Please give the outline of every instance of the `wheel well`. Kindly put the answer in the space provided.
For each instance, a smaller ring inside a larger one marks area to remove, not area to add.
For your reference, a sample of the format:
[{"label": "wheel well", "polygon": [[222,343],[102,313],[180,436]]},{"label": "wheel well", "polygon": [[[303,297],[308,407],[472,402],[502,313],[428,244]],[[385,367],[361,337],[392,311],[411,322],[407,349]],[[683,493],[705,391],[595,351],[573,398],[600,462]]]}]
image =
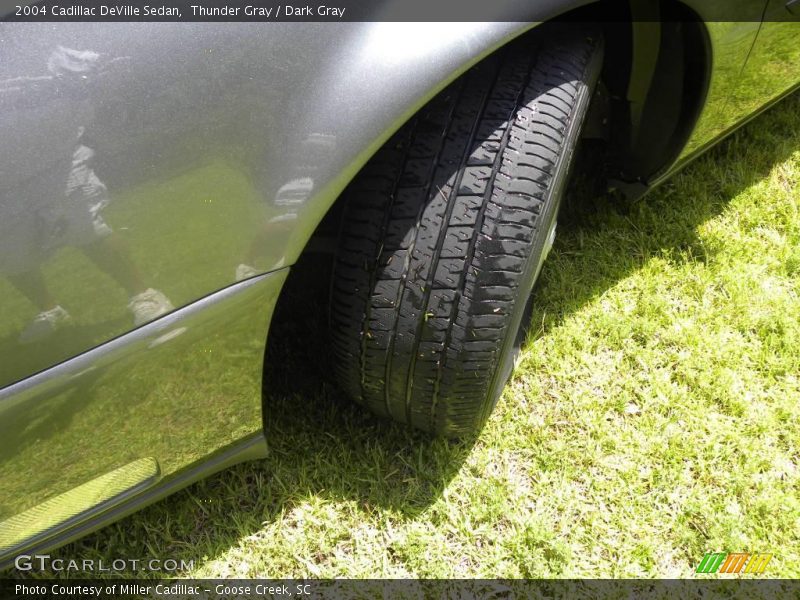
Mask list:
[{"label": "wheel well", "polygon": [[[603,165],[598,176],[632,196],[647,190],[647,182],[668,167],[679,154],[694,126],[704,102],[710,74],[710,48],[705,27],[695,13],[677,0],[630,0],[629,6],[620,10],[620,4],[611,0],[600,0],[560,16],[558,21],[595,22],[602,25],[606,39],[605,59],[597,94],[587,119],[586,136],[603,141],[591,146],[593,150],[602,147]],[[298,259],[285,283],[271,324],[265,361],[265,381],[274,384],[275,364],[287,364],[285,358],[291,347],[325,343],[323,339],[327,316],[327,294],[338,237],[338,227],[343,207],[340,196],[322,220]],[[523,35],[537,35],[536,28]],[[290,381],[284,376],[280,389]],[[294,352],[305,353],[301,346]]]},{"label": "wheel well", "polygon": [[[607,174],[609,179],[628,184],[635,183],[644,191],[648,182],[660,175],[674,162],[691,134],[705,101],[710,79],[711,51],[706,28],[699,16],[686,5],[675,0],[631,0],[629,23],[607,23],[607,49],[603,80],[612,99],[609,110],[610,128],[609,150]],[[634,194],[636,186],[628,185],[626,191]]]}]

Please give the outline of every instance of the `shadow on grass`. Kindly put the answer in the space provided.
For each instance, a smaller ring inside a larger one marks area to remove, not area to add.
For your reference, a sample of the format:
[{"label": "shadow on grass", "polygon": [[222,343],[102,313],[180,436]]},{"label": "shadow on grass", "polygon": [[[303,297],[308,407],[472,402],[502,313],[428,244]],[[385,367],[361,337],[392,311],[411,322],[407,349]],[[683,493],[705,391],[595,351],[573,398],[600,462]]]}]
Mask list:
[{"label": "shadow on grass", "polygon": [[[269,394],[265,393],[265,430],[269,445],[268,458],[234,466],[98,532],[53,552],[53,558],[102,558],[107,562],[113,557],[174,559],[199,565],[218,556],[271,523],[290,514],[295,507],[317,498],[351,504],[354,511],[389,510],[402,520],[415,517],[437,499],[464,462],[475,440],[435,440],[386,421],[381,421],[345,400],[329,382],[329,345],[325,337],[328,258],[314,258],[294,271],[275,311],[265,363],[265,381],[269,382]],[[40,576],[86,577],[84,572],[34,574]],[[167,576],[171,573],[139,573],[145,577]]]},{"label": "shadow on grass", "polygon": [[[476,440],[453,441],[433,440],[376,418],[347,402],[327,383],[330,366],[330,346],[325,336],[324,276],[314,273],[315,267],[325,271],[324,263],[302,270],[309,279],[295,282],[296,294],[284,294],[273,321],[264,379],[270,383],[265,426],[271,452],[265,460],[243,464],[229,469],[54,554],[63,557],[155,557],[189,561],[198,566],[257,536],[265,524],[287,517],[299,504],[317,499],[349,504],[357,511],[384,510],[401,520],[416,518],[437,500],[464,464]],[[537,299],[532,318],[532,335],[541,337],[651,259],[710,261],[714,252],[697,234],[697,227],[723,212],[731,199],[768,175],[771,169],[800,148],[800,132],[796,126],[800,97],[796,94],[768,113],[763,115],[641,201],[629,202],[611,196],[572,196],[559,221],[559,238],[535,292]]]}]

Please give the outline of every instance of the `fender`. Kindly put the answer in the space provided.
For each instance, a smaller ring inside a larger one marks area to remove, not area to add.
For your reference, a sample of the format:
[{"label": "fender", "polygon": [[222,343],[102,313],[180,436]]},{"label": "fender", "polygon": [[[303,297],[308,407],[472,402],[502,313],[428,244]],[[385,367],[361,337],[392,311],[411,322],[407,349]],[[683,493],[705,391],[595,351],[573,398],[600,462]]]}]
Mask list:
[{"label": "fender", "polygon": [[[581,0],[540,2],[518,23],[269,23],[93,23],[5,23],[4,59],[0,64],[0,137],[13,142],[0,145],[0,238],[28,246],[38,244],[33,233],[44,215],[57,214],[78,133],[94,151],[94,168],[111,196],[102,218],[126,243],[147,286],[162,288],[177,309],[237,282],[237,265],[252,264],[251,274],[266,273],[293,264],[342,189],[380,145],[425,102],[477,61],[535,24],[580,4]],[[122,296],[113,274],[81,269],[72,261],[57,261],[62,248],[42,243],[43,247],[2,250],[3,255],[21,254],[60,272],[57,277],[75,289],[58,291],[87,308],[85,322],[100,319],[96,298],[87,290],[107,284],[102,297]],[[0,367],[0,388],[108,341],[132,328],[122,300],[86,340],[74,335],[50,355],[32,354],[23,363]],[[52,71],[52,57],[60,47],[89,58],[87,72],[74,77]],[[0,310],[24,313],[27,304],[14,289],[0,295]],[[0,338],[20,335],[0,326]],[[18,270],[37,265],[10,265]],[[19,323],[31,317],[20,313]]]},{"label": "fender", "polygon": [[[293,264],[305,247],[314,230],[348,183],[366,162],[394,132],[444,87],[480,60],[515,37],[535,26],[535,22],[503,23],[405,23],[382,22],[358,24],[342,41],[341,48],[329,58],[327,64],[309,86],[314,92],[306,98],[301,113],[305,116],[281,155],[268,168],[282,173],[282,182],[272,194],[276,205],[283,205],[281,188],[303,179],[308,185],[307,197],[296,199],[285,215],[295,220],[295,226],[279,249],[284,255],[273,257],[280,264]],[[565,3],[560,10],[551,2],[552,17],[582,2]],[[545,21],[551,16],[541,11],[536,20]]]}]

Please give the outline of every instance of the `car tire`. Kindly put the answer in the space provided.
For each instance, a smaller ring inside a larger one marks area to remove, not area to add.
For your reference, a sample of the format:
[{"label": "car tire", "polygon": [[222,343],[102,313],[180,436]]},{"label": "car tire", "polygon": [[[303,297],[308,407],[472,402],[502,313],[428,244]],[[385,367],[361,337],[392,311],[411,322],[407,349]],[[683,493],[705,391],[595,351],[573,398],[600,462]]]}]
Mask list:
[{"label": "car tire", "polygon": [[429,432],[455,438],[476,433],[489,416],[513,367],[523,316],[534,284],[553,238],[556,217],[581,129],[602,63],[602,37],[579,27],[563,24],[538,30],[478,64],[433,99],[377,153],[345,191],[342,225],[333,272],[330,322],[338,383],[351,398],[377,413]]}]

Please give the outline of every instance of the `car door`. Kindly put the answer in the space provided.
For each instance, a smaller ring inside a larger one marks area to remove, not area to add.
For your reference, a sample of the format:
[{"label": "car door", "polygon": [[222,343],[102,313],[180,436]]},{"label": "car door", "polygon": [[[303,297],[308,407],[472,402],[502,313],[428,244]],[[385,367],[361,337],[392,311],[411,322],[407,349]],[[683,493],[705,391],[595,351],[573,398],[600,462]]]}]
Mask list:
[{"label": "car door", "polygon": [[[275,71],[237,36],[254,31],[239,23],[226,28],[204,23],[24,23],[0,23],[0,555],[32,540],[43,539],[136,494],[202,458],[261,432],[261,373],[269,312],[286,271],[237,283],[236,270],[257,233],[267,228],[254,275],[275,271],[286,241],[268,219],[289,209],[274,203],[253,173],[252,164],[274,164],[267,149],[282,143],[265,106],[289,117],[288,85],[276,85]],[[290,50],[288,28],[274,27],[275,36],[244,36],[285,72],[321,46],[309,36],[301,50]]]},{"label": "car door", "polygon": [[743,0],[722,3],[691,0],[687,3],[703,22],[706,29],[711,57],[710,78],[702,109],[694,129],[680,155],[677,167],[702,152],[727,132],[732,130],[747,118],[752,111],[751,107],[735,103],[741,83],[741,74],[757,37],[767,0]]},{"label": "car door", "polygon": [[731,109],[735,112],[752,115],[796,88],[800,83],[800,3],[796,0],[770,0],[765,12],[764,21],[760,29],[731,101]]}]

